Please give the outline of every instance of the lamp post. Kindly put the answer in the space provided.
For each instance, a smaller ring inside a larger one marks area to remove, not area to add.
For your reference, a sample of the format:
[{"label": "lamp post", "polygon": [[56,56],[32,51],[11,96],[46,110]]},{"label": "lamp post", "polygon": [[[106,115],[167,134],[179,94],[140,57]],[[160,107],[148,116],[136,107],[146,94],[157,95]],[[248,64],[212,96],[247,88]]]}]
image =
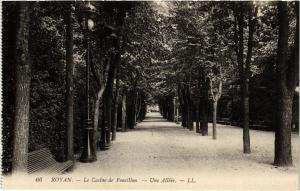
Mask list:
[{"label": "lamp post", "polygon": [[92,31],[94,26],[94,22],[92,19],[95,14],[96,9],[90,2],[86,3],[84,2],[80,2],[76,8],[76,12],[81,26],[83,30],[84,34],[85,47],[87,52],[86,55],[86,90],[85,94],[86,98],[86,113],[84,125],[84,147],[81,156],[80,161],[83,162],[92,162],[97,160],[94,145],[94,130],[92,126],[92,122],[90,114],[90,107],[89,90],[90,82],[89,84],[90,62],[90,42],[89,37],[90,31]]}]

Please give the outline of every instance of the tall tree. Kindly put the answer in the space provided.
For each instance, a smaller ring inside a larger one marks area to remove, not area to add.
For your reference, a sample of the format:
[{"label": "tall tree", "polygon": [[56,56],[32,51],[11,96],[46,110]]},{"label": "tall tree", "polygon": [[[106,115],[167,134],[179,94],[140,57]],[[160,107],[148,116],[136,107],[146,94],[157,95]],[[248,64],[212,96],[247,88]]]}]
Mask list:
[{"label": "tall tree", "polygon": [[112,105],[113,87],[114,84],[113,84],[116,68],[116,61],[117,57],[116,55],[112,53],[110,68],[108,74],[106,87],[105,92],[105,109],[106,119],[105,117],[106,124],[105,124],[107,129],[106,132],[106,139],[107,145],[110,145],[111,139],[112,121]]},{"label": "tall tree", "polygon": [[65,22],[66,38],[65,44],[66,48],[66,106],[67,112],[66,110],[67,142],[67,159],[73,161],[74,159],[74,128],[73,124],[74,112],[74,83],[73,81],[74,75],[73,48],[73,33],[72,12],[72,5],[71,3],[67,3],[66,8]]},{"label": "tall tree", "polygon": [[208,116],[209,92],[209,80],[205,75],[205,73],[202,69],[201,78],[201,100],[200,98],[201,109],[200,114],[201,118],[200,127],[200,131],[203,137],[208,135]]},{"label": "tall tree", "polygon": [[[243,153],[251,153],[250,144],[249,120],[249,86],[250,68],[252,56],[253,42],[253,37],[255,29],[256,16],[258,9],[257,7],[254,7],[253,2],[238,2],[235,7],[235,26],[239,26],[235,28],[235,32],[237,59],[240,78],[241,98],[242,109],[243,121]],[[247,51],[246,60],[244,63],[244,28],[246,24],[244,19],[245,15],[244,16],[245,11],[248,15],[248,38]]]},{"label": "tall tree", "polygon": [[114,95],[113,99],[112,114],[113,114],[112,119],[112,140],[116,140],[117,123],[118,115],[118,111],[119,95],[120,89],[119,85],[120,81],[119,76],[120,76],[119,72],[119,68],[120,60],[118,64],[116,67],[116,83]]},{"label": "tall tree", "polygon": [[288,2],[278,2],[278,12],[279,34],[278,40],[277,59],[276,74],[277,72],[277,85],[278,93],[277,91],[278,101],[278,110],[277,119],[278,121],[275,136],[275,154],[274,165],[281,166],[287,166],[292,165],[291,138],[292,107],[293,100],[295,89],[299,79],[299,12],[299,2],[295,2],[296,22],[296,30],[294,38],[294,43],[291,50],[291,55],[289,59],[288,48],[289,50],[288,44],[289,22],[288,6]]},{"label": "tall tree", "polygon": [[[222,87],[223,83],[221,79],[218,83],[218,87],[216,88],[214,88],[212,81],[211,79],[210,81],[210,89],[213,101],[213,139],[216,139],[217,137],[216,129],[217,115],[217,110],[218,102],[222,94]],[[216,91],[213,90],[217,89],[216,90]]]},{"label": "tall tree", "polygon": [[[97,138],[99,132],[99,134],[103,133],[100,131],[98,132],[99,127],[99,123],[100,113],[101,112],[100,108],[100,104],[103,98],[103,97],[106,87],[108,73],[111,66],[110,61],[105,57],[103,56],[106,54],[101,54],[103,57],[101,61],[102,64],[106,66],[105,67],[103,66],[104,70],[103,68],[102,74],[99,74],[102,72],[97,72],[96,67],[94,62],[91,63],[91,70],[93,75],[92,75],[97,86],[96,88],[97,90],[94,97],[94,106],[93,104],[94,110],[93,122],[94,136],[94,148],[97,148]],[[103,40],[102,39],[103,44],[102,47],[106,48],[107,43],[103,43],[107,41]],[[101,137],[101,136],[102,135],[98,136]]]},{"label": "tall tree", "polygon": [[22,173],[26,172],[27,168],[27,155],[28,151],[29,131],[29,119],[30,97],[31,68],[28,41],[29,31],[30,11],[30,2],[18,2],[17,4],[18,18],[17,22],[16,45],[15,53],[16,63],[16,90],[15,105],[14,128],[14,135],[13,160],[13,171]]},{"label": "tall tree", "polygon": [[126,120],[126,92],[127,91],[123,90],[122,95],[122,109],[121,107],[122,113],[122,118],[121,122],[122,120],[121,125],[123,133],[125,131],[127,131]]},{"label": "tall tree", "polygon": [[[217,119],[218,103],[223,93],[223,86],[226,86],[225,91],[228,86],[229,81],[235,79],[232,64],[233,63],[232,44],[231,36],[232,34],[231,22],[232,15],[230,11],[227,7],[228,5],[223,2],[217,4],[213,3],[208,4],[208,7],[211,12],[204,20],[205,28],[201,30],[205,31],[205,48],[203,48],[204,55],[202,56],[205,60],[205,67],[206,75],[209,79],[209,84],[210,92],[213,104],[213,139],[217,139],[217,133],[216,129],[217,123]],[[214,34],[213,36],[210,34]]]}]

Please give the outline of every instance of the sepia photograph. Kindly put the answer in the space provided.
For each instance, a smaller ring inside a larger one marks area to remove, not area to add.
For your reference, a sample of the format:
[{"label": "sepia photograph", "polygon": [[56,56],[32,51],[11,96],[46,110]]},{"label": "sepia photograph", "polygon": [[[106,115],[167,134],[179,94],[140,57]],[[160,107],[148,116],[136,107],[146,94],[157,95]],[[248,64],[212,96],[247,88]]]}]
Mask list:
[{"label": "sepia photograph", "polygon": [[155,0],[148,1],[1,1],[1,97],[1,131],[2,135],[1,186],[3,190],[18,189],[78,189],[117,190],[210,190],[293,191],[299,189],[299,1],[173,1]]}]

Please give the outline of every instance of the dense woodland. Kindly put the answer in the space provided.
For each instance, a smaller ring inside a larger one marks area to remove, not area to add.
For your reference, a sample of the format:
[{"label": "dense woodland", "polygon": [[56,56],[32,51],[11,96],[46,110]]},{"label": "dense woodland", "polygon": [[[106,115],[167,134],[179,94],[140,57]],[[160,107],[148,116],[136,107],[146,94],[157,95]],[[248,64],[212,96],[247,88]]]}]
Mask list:
[{"label": "dense woodland", "polygon": [[3,171],[8,172],[26,169],[27,153],[45,147],[50,148],[57,161],[76,160],[83,148],[84,126],[88,114],[91,118],[93,131],[93,143],[98,152],[109,148],[117,138],[117,132],[129,131],[145,118],[148,105],[158,104],[162,115],[170,121],[180,121],[183,127],[191,130],[196,127],[196,132],[204,136],[208,136],[208,123],[213,122],[213,139],[217,139],[217,122],[243,127],[243,150],[245,154],[251,153],[250,128],[275,131],[275,153],[274,166],[292,166],[291,141],[291,130],[298,130],[298,92],[296,88],[299,84],[299,2],[173,2],[92,2],[95,9],[94,24],[90,30],[83,30],[78,6],[89,2],[4,2],[2,14],[3,64],[2,68],[3,84],[3,134]]}]

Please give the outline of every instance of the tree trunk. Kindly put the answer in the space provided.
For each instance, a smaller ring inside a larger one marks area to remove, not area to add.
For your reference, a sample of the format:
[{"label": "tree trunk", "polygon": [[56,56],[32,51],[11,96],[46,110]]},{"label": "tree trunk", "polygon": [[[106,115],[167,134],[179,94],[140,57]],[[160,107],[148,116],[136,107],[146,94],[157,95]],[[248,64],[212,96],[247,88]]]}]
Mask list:
[{"label": "tree trunk", "polygon": [[277,62],[277,80],[278,100],[277,125],[275,135],[275,154],[274,165],[279,166],[288,166],[292,165],[291,138],[292,109],[294,92],[298,81],[299,75],[299,3],[295,1],[296,21],[296,31],[294,40],[294,44],[292,48],[291,60],[288,60],[288,29],[289,23],[287,2],[278,2],[279,33],[278,43]]},{"label": "tree trunk", "polygon": [[135,123],[135,111],[136,105],[135,107],[136,99],[136,88],[134,87],[131,91],[130,89],[129,95],[130,99],[129,100],[127,96],[126,102],[127,101],[126,109],[127,115],[127,124],[126,126],[130,129],[134,129]]},{"label": "tree trunk", "polygon": [[111,139],[111,133],[112,127],[111,129],[112,115],[112,102],[109,92],[106,97],[106,108],[105,106],[106,110],[105,109],[106,113],[106,141],[107,145],[109,145],[110,147]]},{"label": "tree trunk", "polygon": [[248,49],[247,52],[246,63],[244,75],[243,86],[242,91],[243,89],[243,133],[244,153],[251,153],[250,146],[250,141],[249,122],[250,118],[249,113],[249,83],[250,67],[252,55],[253,43],[253,38],[255,26],[255,22],[253,18],[254,17],[256,17],[257,11],[257,6],[254,12],[254,6],[252,2],[251,2],[249,6],[249,22],[248,20],[249,26]]},{"label": "tree trunk", "polygon": [[249,123],[249,104],[248,87],[248,83],[246,82],[244,82],[242,90],[243,92],[242,100],[243,118],[243,151],[246,155],[247,154],[251,153],[250,146],[250,140]]},{"label": "tree trunk", "polygon": [[[103,95],[104,91],[104,88],[101,88],[98,92],[96,98],[95,96],[94,107],[94,115],[93,120],[94,136],[94,147],[96,150],[97,146],[97,135],[99,123],[99,119],[100,115],[99,116],[100,110],[100,105],[101,99]],[[101,138],[101,135],[100,136]]]},{"label": "tree trunk", "polygon": [[124,93],[122,97],[122,130],[123,132],[127,130],[126,125],[126,93]]},{"label": "tree trunk", "polygon": [[175,95],[172,100],[172,104],[173,108],[172,106],[173,112],[173,121],[176,122],[177,122],[177,117],[176,116],[177,112],[175,111],[177,111],[176,104]]},{"label": "tree trunk", "polygon": [[190,103],[189,110],[189,130],[192,131],[194,130],[193,121],[193,109],[192,102],[193,101],[189,100],[189,105]]},{"label": "tree trunk", "polygon": [[[187,85],[183,87],[185,88],[184,93],[184,95],[183,96],[185,104],[186,121],[186,125],[187,129],[192,130],[193,130],[192,113],[192,108],[191,108],[192,106],[190,96],[190,91],[189,86],[191,85]],[[188,78],[188,80],[190,84],[190,80]]]},{"label": "tree trunk", "polygon": [[235,93],[234,89],[235,91],[235,87],[233,84],[232,87],[230,94],[231,94],[231,106],[230,121],[230,125],[232,126],[234,122],[235,117],[234,112],[235,108],[234,99]]},{"label": "tree trunk", "polygon": [[141,104],[141,95],[138,91],[137,93],[136,103],[135,106],[136,106],[135,111],[136,111],[135,116],[135,121],[136,123],[140,122],[140,118]]},{"label": "tree trunk", "polygon": [[217,137],[216,127],[217,125],[217,108],[218,100],[215,100],[213,103],[213,139],[215,140]]},{"label": "tree trunk", "polygon": [[141,108],[140,117],[140,121],[143,121],[145,118],[147,110],[147,107],[145,101],[145,96],[144,92],[142,92],[141,97]]},{"label": "tree trunk", "polygon": [[74,128],[73,123],[74,113],[73,115],[74,109],[74,91],[73,93],[74,85],[73,78],[74,74],[73,49],[73,34],[72,13],[72,4],[68,2],[67,7],[67,11],[65,19],[66,41],[65,40],[66,52],[66,98],[67,110],[66,114],[67,138],[67,159],[70,160],[74,161]]},{"label": "tree trunk", "polygon": [[186,93],[184,97],[185,101],[185,108],[186,122],[186,128],[189,129],[190,127],[190,106],[187,99],[187,95]]},{"label": "tree trunk", "polygon": [[200,133],[199,118],[199,104],[198,101],[195,105],[196,109],[196,133]]},{"label": "tree trunk", "polygon": [[[128,95],[126,97],[126,125],[127,123],[126,127],[130,129],[133,129],[132,121],[133,119],[132,115],[133,111],[132,112],[133,106],[132,107],[133,103],[133,99],[132,101],[133,94],[132,91],[134,90],[130,90],[128,93]],[[131,99],[128,99],[129,96]]]},{"label": "tree trunk", "polygon": [[175,121],[178,125],[179,123],[179,108],[177,104],[176,111],[176,121]]},{"label": "tree trunk", "polygon": [[186,122],[185,107],[184,99],[183,90],[182,92],[180,81],[178,81],[177,84],[178,98],[180,106],[181,114],[181,126],[184,127],[186,126]]},{"label": "tree trunk", "polygon": [[132,113],[132,124],[133,126],[131,127],[135,128],[137,120],[136,117],[137,110],[137,106],[135,105],[137,105],[138,97],[138,91],[136,89],[136,87],[133,93],[133,98]]},{"label": "tree trunk", "polygon": [[106,124],[106,142],[108,146],[110,145],[112,125],[112,105],[113,83],[115,71],[116,64],[115,59],[116,57],[112,55],[111,61],[110,63],[110,67],[107,79],[107,85],[105,91],[105,102]]},{"label": "tree trunk", "polygon": [[252,54],[253,40],[254,29],[253,10],[253,4],[250,4],[248,9],[249,13],[249,29],[248,44],[248,48],[245,67],[244,64],[244,31],[243,31],[245,23],[244,20],[244,8],[243,10],[244,4],[240,2],[239,13],[237,16],[238,28],[238,45],[236,41],[236,43],[237,49],[236,47],[237,52],[238,64],[239,68],[240,80],[241,96],[242,100],[241,102],[242,106],[243,122],[243,152],[247,154],[251,152],[250,145],[249,121],[249,80],[250,66]]},{"label": "tree trunk", "polygon": [[186,93],[187,91],[186,96],[188,108],[187,110],[188,116],[188,122],[187,122],[188,124],[187,125],[189,130],[192,131],[193,131],[193,112],[192,103],[190,90],[191,82],[191,76],[189,76],[188,79],[188,83]]},{"label": "tree trunk", "polygon": [[[238,55],[237,55],[239,71],[240,79],[240,85],[241,93],[240,91],[241,99],[241,103],[243,119],[243,151],[245,154],[248,149],[250,151],[249,145],[251,144],[247,141],[251,139],[248,138],[249,133],[247,135],[247,130],[249,131],[249,127],[247,128],[246,123],[247,121],[245,120],[246,114],[245,116],[246,113],[244,109],[245,103],[245,83],[246,85],[245,80],[244,61],[243,62],[244,56],[244,39],[243,41],[244,35],[243,31],[244,27],[244,10],[240,7],[238,18],[238,24],[239,28],[238,35]],[[241,2],[239,6],[243,6]]]},{"label": "tree trunk", "polygon": [[119,94],[119,79],[117,76],[116,87],[115,97],[114,104],[113,112],[114,116],[113,118],[112,133],[112,140],[116,140],[117,123],[118,115],[118,110]]},{"label": "tree trunk", "polygon": [[100,148],[101,150],[105,150],[109,148],[109,145],[107,143],[108,137],[107,139],[108,130],[106,118],[106,114],[107,114],[106,110],[106,106],[104,103],[102,109],[103,113],[102,111],[101,123],[101,127],[100,144]]},{"label": "tree trunk", "polygon": [[16,40],[16,49],[15,53],[16,63],[16,87],[14,125],[14,137],[12,169],[14,173],[22,173],[22,174],[27,172],[27,156],[28,152],[29,130],[29,119],[30,97],[30,82],[31,78],[30,59],[28,43],[29,29],[29,23],[30,19],[29,12],[29,2],[17,2],[18,10],[18,14]]},{"label": "tree trunk", "polygon": [[[100,114],[100,104],[102,99],[105,92],[106,84],[104,78],[101,82],[100,77],[99,78],[96,74],[95,67],[94,69],[94,64],[92,64],[92,72],[96,82],[98,82],[99,89],[94,99],[94,113],[93,120],[94,138],[94,147],[96,150],[97,146],[98,138],[100,138],[100,144],[103,148],[106,143],[107,142],[102,139],[104,137],[105,131],[105,122],[101,121],[101,125],[99,125],[99,121],[101,117]],[[111,66],[111,62],[107,62],[106,65],[107,65],[105,71],[108,72]],[[105,111],[105,110],[103,108],[102,113],[103,116]],[[98,134],[98,132],[99,128],[100,130]],[[102,119],[103,121],[103,117],[102,115]]]},{"label": "tree trunk", "polygon": [[278,116],[278,122],[276,131],[275,136],[275,154],[274,165],[279,166],[288,166],[292,165],[292,161],[291,142],[291,131],[292,111],[293,95],[285,96],[281,95],[280,94],[278,102],[279,100],[278,107],[279,105]]},{"label": "tree trunk", "polygon": [[185,128],[187,127],[187,114],[186,109],[186,105],[183,101],[183,103],[181,107],[182,122],[181,125],[184,129]]},{"label": "tree trunk", "polygon": [[[198,101],[195,103],[196,119],[196,133],[200,133],[200,114],[199,110],[200,106],[200,100],[196,100]],[[198,74],[197,78],[198,76],[197,82],[198,80],[197,87],[199,91],[198,95],[196,96],[199,96],[199,99],[201,98],[200,91],[201,93],[201,69],[199,66],[198,70]]]},{"label": "tree trunk", "polygon": [[208,86],[209,82],[208,79],[205,78],[204,74],[202,74],[202,86],[201,91],[202,89],[202,93],[201,106],[202,104],[201,111],[201,115],[200,130],[202,134],[202,136],[207,136],[208,134],[208,106],[209,102],[208,93]]},{"label": "tree trunk", "polygon": [[113,103],[112,114],[112,141],[116,140],[117,123],[118,117],[118,110],[119,92],[119,84],[120,72],[119,74],[120,60],[121,59],[120,56],[121,56],[119,52],[117,55],[116,64],[115,74],[116,78],[115,77],[116,81],[115,94],[113,97],[114,101]]},{"label": "tree trunk", "polygon": [[200,124],[200,128],[201,130],[202,136],[207,136],[208,134],[208,101],[207,99],[204,103],[204,105],[202,111],[203,112],[202,115],[202,119]]}]

